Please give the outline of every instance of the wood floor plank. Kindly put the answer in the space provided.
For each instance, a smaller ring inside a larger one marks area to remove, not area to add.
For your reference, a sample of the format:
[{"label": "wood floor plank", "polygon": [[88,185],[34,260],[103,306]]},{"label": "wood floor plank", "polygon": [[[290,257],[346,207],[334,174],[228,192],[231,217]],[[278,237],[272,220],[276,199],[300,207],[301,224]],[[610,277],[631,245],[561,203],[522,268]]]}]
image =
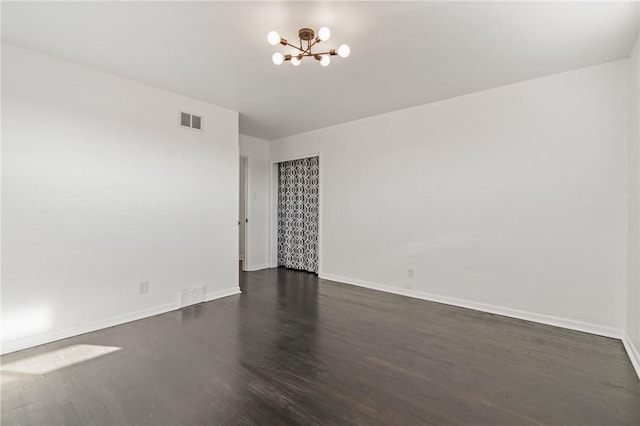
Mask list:
[{"label": "wood floor plank", "polygon": [[620,341],[540,324],[375,291],[318,279],[312,274],[278,268],[241,274],[242,294],[2,356],[2,425],[102,424],[127,425],[470,425],[640,425],[640,384]]}]

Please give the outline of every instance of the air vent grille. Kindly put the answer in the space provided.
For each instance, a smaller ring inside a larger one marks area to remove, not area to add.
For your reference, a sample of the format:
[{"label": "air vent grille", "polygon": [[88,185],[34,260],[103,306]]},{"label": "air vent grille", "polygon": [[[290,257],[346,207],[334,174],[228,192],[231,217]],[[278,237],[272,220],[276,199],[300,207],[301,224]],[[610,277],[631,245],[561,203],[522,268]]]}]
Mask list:
[{"label": "air vent grille", "polygon": [[180,126],[198,130],[202,130],[202,117],[184,112],[180,112]]},{"label": "air vent grille", "polygon": [[194,130],[195,129],[201,130],[201,118],[200,116],[192,115],[191,120],[191,126]]}]

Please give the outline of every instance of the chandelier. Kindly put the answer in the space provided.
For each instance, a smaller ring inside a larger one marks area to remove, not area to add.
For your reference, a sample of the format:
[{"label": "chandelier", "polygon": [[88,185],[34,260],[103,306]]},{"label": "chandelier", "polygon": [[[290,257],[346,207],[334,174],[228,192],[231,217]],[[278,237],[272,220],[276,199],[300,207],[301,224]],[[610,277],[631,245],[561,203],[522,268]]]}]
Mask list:
[{"label": "chandelier", "polygon": [[327,41],[331,36],[330,30],[326,27],[321,27],[316,35],[313,29],[307,28],[303,28],[298,31],[299,41],[299,46],[290,43],[279,35],[276,31],[270,31],[267,36],[268,43],[275,46],[279,44],[297,49],[291,54],[285,54],[278,52],[274,53],[272,57],[273,62],[277,65],[281,64],[285,61],[289,61],[295,66],[299,65],[303,58],[308,57],[312,57],[318,61],[323,66],[328,66],[331,60],[330,56],[338,55],[344,58],[350,55],[350,49],[348,45],[343,44],[337,49],[330,49],[324,52],[312,52],[312,48],[322,41]]}]

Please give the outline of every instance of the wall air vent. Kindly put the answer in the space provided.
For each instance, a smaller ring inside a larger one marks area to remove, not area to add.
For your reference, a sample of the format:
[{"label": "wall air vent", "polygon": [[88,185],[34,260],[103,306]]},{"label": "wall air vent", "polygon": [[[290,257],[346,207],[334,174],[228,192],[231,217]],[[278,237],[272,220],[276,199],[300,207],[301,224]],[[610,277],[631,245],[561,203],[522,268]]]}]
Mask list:
[{"label": "wall air vent", "polygon": [[189,128],[197,130],[202,130],[202,117],[200,116],[190,114],[185,112],[180,112],[180,126]]}]

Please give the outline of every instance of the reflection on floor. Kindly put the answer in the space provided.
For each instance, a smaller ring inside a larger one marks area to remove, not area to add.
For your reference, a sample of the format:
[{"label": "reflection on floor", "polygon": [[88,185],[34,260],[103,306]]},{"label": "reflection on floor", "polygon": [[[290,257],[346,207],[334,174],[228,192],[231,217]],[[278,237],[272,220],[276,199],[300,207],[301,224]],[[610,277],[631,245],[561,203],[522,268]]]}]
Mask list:
[{"label": "reflection on floor", "polygon": [[240,274],[242,294],[3,356],[2,424],[39,425],[70,424],[203,424],[224,425],[319,424],[405,425],[428,424],[519,425],[536,424],[577,425],[640,424],[640,384],[619,341],[523,321],[318,280],[316,275],[279,268]]}]

